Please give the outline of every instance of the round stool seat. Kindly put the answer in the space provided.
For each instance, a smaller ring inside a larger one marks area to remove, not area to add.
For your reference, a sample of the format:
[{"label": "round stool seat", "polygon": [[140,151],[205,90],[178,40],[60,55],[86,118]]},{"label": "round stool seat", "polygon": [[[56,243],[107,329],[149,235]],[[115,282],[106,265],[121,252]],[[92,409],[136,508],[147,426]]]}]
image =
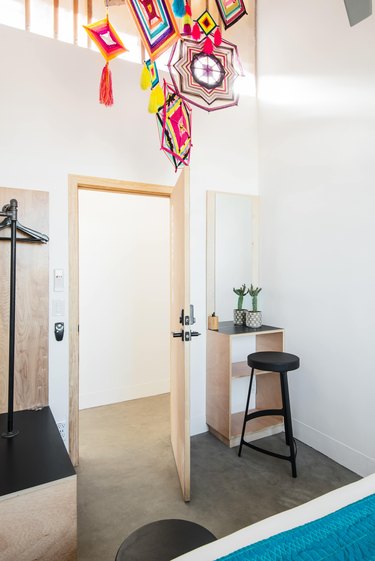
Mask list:
[{"label": "round stool seat", "polygon": [[147,524],[136,530],[127,537],[119,548],[115,561],[169,561],[194,549],[216,540],[216,538],[210,531],[196,523],[184,520],[174,519],[166,519]]},{"label": "round stool seat", "polygon": [[293,370],[298,369],[300,365],[300,359],[295,355],[283,352],[271,351],[267,351],[265,352],[256,352],[249,355],[247,361],[249,367],[265,371],[280,372],[287,372]]}]

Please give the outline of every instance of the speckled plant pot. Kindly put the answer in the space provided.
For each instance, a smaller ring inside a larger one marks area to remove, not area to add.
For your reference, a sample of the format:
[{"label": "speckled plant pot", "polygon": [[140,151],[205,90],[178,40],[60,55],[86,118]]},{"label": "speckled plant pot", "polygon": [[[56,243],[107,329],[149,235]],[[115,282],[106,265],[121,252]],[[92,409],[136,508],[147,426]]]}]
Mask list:
[{"label": "speckled plant pot", "polygon": [[237,325],[245,325],[246,319],[246,314],[247,310],[241,309],[243,310],[235,309],[233,310],[234,316],[234,324]]},{"label": "speckled plant pot", "polygon": [[252,328],[258,328],[262,326],[262,312],[258,311],[257,312],[251,311],[247,311],[246,314],[246,326]]}]

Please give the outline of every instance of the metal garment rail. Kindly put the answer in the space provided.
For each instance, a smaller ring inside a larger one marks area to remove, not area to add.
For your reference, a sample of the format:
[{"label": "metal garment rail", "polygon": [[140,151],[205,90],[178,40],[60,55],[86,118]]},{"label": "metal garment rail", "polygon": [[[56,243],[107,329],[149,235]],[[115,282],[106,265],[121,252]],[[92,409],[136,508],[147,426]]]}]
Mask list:
[{"label": "metal garment rail", "polygon": [[[11,245],[10,254],[10,299],[9,322],[9,360],[8,383],[8,403],[7,432],[2,433],[2,438],[11,438],[17,435],[19,431],[14,429],[14,380],[15,358],[15,339],[16,307],[16,250],[17,242],[30,243],[47,243],[49,240],[48,236],[40,233],[22,225],[18,221],[18,203],[16,199],[11,199],[10,203],[3,206],[0,215],[6,217],[0,224],[0,231],[10,227],[11,232],[9,237],[0,237],[0,241],[10,241]],[[28,237],[17,238],[17,230],[26,235]]]}]

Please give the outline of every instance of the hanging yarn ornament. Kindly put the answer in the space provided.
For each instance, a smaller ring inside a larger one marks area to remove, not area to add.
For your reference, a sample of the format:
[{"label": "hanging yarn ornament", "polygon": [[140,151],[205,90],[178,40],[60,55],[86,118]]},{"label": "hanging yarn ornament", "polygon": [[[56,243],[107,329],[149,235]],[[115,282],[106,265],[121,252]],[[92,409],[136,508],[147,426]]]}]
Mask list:
[{"label": "hanging yarn ornament", "polygon": [[213,53],[214,47],[214,46],[210,38],[208,37],[207,37],[204,43],[203,50],[204,53],[208,55],[210,55]]},{"label": "hanging yarn ornament", "polygon": [[112,77],[108,62],[107,62],[102,71],[100,85],[99,101],[106,106],[113,106],[113,100]]},{"label": "hanging yarn ornament", "polygon": [[159,109],[160,107],[164,105],[165,100],[163,91],[159,83],[152,90],[150,96],[148,111],[155,114]]},{"label": "hanging yarn ornament", "polygon": [[106,64],[103,69],[101,77],[99,99],[100,103],[109,106],[113,105],[112,76],[109,67],[109,61],[127,50],[112,25],[110,24],[107,13],[106,17],[103,19],[91,24],[83,26],[89,36],[96,44],[106,61]]},{"label": "hanging yarn ornament", "polygon": [[144,62],[143,66],[140,81],[140,85],[142,90],[150,89],[151,85],[151,78],[149,70]]},{"label": "hanging yarn ornament", "polygon": [[184,20],[183,30],[183,34],[186,36],[190,36],[191,34],[191,23],[192,21],[190,16],[186,14],[184,17],[183,22]]},{"label": "hanging yarn ornament", "polygon": [[185,9],[184,0],[173,0],[172,7],[173,12],[176,17],[181,18],[185,15]]},{"label": "hanging yarn ornament", "polygon": [[222,41],[222,36],[221,31],[219,27],[217,27],[214,34],[214,43],[217,47],[221,45]]},{"label": "hanging yarn ornament", "polygon": [[194,40],[199,41],[201,36],[201,32],[199,24],[196,21],[195,23],[192,30],[192,37]]},{"label": "hanging yarn ornament", "polygon": [[185,8],[185,14],[184,19],[183,34],[186,36],[191,36],[192,28],[192,13],[190,5],[186,1]]}]

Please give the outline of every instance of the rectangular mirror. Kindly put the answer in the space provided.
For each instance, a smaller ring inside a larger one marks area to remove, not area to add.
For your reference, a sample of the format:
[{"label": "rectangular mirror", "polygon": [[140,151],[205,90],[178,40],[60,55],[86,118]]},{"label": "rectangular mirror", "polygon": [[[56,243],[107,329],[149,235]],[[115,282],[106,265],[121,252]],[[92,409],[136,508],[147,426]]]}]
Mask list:
[{"label": "rectangular mirror", "polygon": [[251,283],[257,286],[258,282],[259,251],[258,247],[259,237],[259,197],[239,194],[209,191],[207,197],[207,316],[214,312],[219,317],[219,321],[233,321],[233,309],[237,307],[237,298],[233,291],[233,287],[239,288],[244,282],[248,287]]}]

